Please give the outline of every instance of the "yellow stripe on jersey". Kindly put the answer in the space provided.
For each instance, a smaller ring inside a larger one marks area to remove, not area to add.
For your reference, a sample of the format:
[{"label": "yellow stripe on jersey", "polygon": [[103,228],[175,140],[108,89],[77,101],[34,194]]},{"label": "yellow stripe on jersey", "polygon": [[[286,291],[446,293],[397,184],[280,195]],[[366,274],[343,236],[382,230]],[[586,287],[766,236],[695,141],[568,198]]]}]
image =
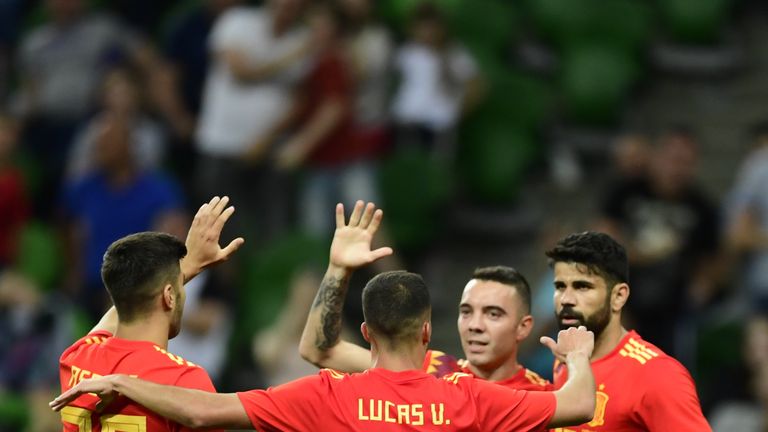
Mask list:
[{"label": "yellow stripe on jersey", "polygon": [[465,377],[469,377],[472,375],[465,373],[460,372],[456,372],[449,375],[443,377],[443,379],[454,384],[457,384],[459,379]]},{"label": "yellow stripe on jersey", "polygon": [[323,370],[326,370],[332,378],[337,379],[339,380],[344,378],[345,374],[336,370],[335,370],[327,368]]},{"label": "yellow stripe on jersey", "polygon": [[625,344],[619,352],[619,354],[625,357],[631,358],[637,361],[642,365],[646,364],[649,361],[659,356],[659,354],[645,345],[638,342],[632,338],[630,338],[629,342]]},{"label": "yellow stripe on jersey", "polygon": [[525,370],[525,376],[531,383],[542,386],[546,386],[547,385],[547,381],[543,379],[536,373],[530,370],[526,369]]},{"label": "yellow stripe on jersey", "polygon": [[88,344],[99,344],[105,342],[107,338],[103,337],[94,336],[85,339],[85,343]]}]

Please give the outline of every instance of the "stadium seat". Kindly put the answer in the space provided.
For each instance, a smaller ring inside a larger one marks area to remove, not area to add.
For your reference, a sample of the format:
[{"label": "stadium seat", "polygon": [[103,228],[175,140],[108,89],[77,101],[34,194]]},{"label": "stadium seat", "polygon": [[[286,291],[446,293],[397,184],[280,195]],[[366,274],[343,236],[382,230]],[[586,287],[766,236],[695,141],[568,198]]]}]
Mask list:
[{"label": "stadium seat", "polygon": [[53,229],[40,222],[32,221],[22,228],[18,245],[16,268],[20,273],[31,280],[42,290],[48,291],[55,287],[62,270],[62,255],[60,245]]},{"label": "stadium seat", "polygon": [[717,42],[720,38],[732,4],[733,0],[659,0],[657,2],[662,22],[666,31],[672,39],[678,42],[690,44],[709,44]]},{"label": "stadium seat", "polygon": [[439,230],[440,222],[437,212],[451,196],[453,187],[447,166],[433,159],[427,153],[414,149],[409,149],[395,154],[383,162],[379,174],[379,187],[383,204],[381,208],[386,209],[386,217],[384,224],[397,249],[408,250],[418,249],[426,245]]}]

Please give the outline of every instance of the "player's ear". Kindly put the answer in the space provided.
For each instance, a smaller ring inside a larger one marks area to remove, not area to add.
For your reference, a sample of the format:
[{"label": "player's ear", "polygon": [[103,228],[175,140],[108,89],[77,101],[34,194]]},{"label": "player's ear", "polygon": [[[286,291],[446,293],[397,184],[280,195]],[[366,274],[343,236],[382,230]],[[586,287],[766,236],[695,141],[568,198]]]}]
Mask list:
[{"label": "player's ear", "polygon": [[611,291],[611,307],[613,312],[618,312],[622,310],[628,299],[630,293],[630,289],[628,283],[621,283],[614,285]]},{"label": "player's ear", "polygon": [[431,338],[432,329],[431,324],[428,320],[423,323],[422,330],[422,344],[426,345],[430,342]]},{"label": "player's ear", "polygon": [[172,284],[168,283],[164,285],[162,292],[162,305],[165,310],[172,310],[174,307],[177,300],[178,302],[177,294]]},{"label": "player's ear", "polygon": [[517,341],[520,342],[527,338],[530,334],[533,328],[534,324],[534,318],[530,315],[524,315],[521,319],[517,327],[516,334]]},{"label": "player's ear", "polygon": [[365,322],[364,321],[361,325],[360,329],[363,337],[366,342],[371,343],[370,339],[369,330]]}]

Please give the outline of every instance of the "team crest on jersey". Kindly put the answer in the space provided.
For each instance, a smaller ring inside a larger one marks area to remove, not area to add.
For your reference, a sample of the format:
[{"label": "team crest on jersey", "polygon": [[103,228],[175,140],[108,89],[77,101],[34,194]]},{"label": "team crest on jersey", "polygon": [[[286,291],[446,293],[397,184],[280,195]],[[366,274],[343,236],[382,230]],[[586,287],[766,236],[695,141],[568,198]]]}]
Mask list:
[{"label": "team crest on jersey", "polygon": [[606,407],[609,400],[608,394],[604,392],[605,386],[604,384],[600,384],[596,393],[596,406],[594,415],[593,420],[587,424],[591,427],[595,427],[604,425],[605,421],[605,417]]}]

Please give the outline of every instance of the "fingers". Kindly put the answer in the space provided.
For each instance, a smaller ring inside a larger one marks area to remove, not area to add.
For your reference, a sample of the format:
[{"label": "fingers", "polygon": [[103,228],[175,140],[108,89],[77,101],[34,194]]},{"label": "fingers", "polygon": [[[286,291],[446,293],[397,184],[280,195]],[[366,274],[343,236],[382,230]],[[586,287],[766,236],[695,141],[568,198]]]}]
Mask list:
[{"label": "fingers", "polygon": [[360,227],[366,230],[372,220],[374,214],[375,206],[373,202],[369,202],[365,207],[360,223]]},{"label": "fingers", "polygon": [[345,226],[344,207],[342,203],[338,203],[335,210],[336,228],[341,228]]},{"label": "fingers", "polygon": [[358,200],[355,204],[354,209],[351,216],[349,221],[348,226],[352,227],[356,227],[360,224],[360,220],[361,220],[364,207],[364,203],[362,200]]},{"label": "fingers", "polygon": [[227,220],[228,220],[235,211],[235,207],[232,206],[227,208],[213,221],[212,228],[218,233],[220,233]]},{"label": "fingers", "polygon": [[540,343],[541,343],[548,348],[553,352],[553,354],[557,355],[557,345],[555,341],[550,337],[546,336],[542,336],[540,339]]},{"label": "fingers", "polygon": [[367,229],[371,232],[369,233],[374,234],[378,229],[382,220],[383,215],[383,211],[381,209],[377,209],[373,214],[372,220],[371,221]]},{"label": "fingers", "polygon": [[373,261],[377,260],[386,256],[388,256],[392,254],[393,253],[393,249],[389,247],[382,247],[371,252],[371,256],[373,257]]},{"label": "fingers", "polygon": [[231,255],[241,247],[245,242],[245,241],[242,237],[238,237],[230,242],[223,250],[224,257],[228,257]]},{"label": "fingers", "polygon": [[75,399],[79,396],[79,392],[77,386],[68,390],[57,397],[52,401],[48,403],[51,409],[55,411],[59,411],[70,402]]}]

